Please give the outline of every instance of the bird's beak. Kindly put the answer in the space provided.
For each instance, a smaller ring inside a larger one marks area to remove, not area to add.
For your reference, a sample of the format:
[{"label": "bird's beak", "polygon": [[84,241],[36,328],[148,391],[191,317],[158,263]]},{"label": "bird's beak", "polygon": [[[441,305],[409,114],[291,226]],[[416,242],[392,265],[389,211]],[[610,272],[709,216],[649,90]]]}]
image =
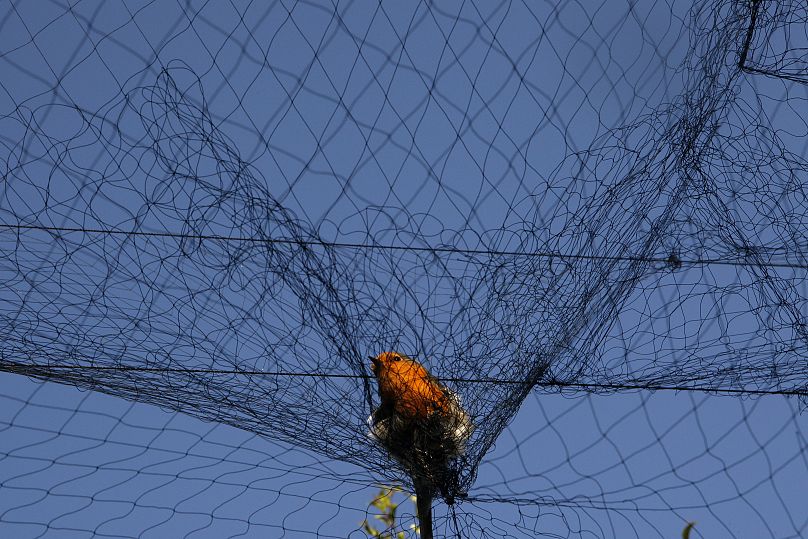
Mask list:
[{"label": "bird's beak", "polygon": [[368,356],[371,361],[372,365],[372,370],[375,374],[380,365],[380,361],[377,357],[369,356]]}]

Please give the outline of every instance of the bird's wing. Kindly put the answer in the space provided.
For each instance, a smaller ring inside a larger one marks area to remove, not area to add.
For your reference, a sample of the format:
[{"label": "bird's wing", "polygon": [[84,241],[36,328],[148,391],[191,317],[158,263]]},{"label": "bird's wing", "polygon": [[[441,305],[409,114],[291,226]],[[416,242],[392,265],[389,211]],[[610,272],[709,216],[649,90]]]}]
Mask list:
[{"label": "bird's wing", "polygon": [[447,407],[442,414],[444,418],[444,435],[450,443],[447,449],[450,457],[456,457],[465,454],[466,445],[474,431],[474,425],[468,413],[463,406],[460,395],[448,387],[441,385],[445,397],[447,401]]}]

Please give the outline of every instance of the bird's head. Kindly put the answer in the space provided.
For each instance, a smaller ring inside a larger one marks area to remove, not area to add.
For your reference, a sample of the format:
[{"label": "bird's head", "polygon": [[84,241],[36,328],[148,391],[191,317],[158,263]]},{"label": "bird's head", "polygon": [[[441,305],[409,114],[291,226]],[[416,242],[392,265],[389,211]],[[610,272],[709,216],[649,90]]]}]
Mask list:
[{"label": "bird's head", "polygon": [[376,356],[369,356],[371,363],[371,369],[375,376],[378,377],[382,376],[384,372],[388,372],[392,363],[403,361],[411,361],[408,357],[397,352],[383,352]]}]

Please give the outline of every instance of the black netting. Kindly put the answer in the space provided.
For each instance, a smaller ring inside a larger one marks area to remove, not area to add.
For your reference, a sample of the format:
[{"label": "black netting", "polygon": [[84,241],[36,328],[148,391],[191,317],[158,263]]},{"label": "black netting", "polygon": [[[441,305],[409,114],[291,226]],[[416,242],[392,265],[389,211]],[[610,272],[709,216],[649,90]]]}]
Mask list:
[{"label": "black netting", "polygon": [[[476,426],[465,454],[453,463],[452,506],[436,507],[436,530],[465,537],[675,536],[693,518],[706,536],[799,537],[808,525],[796,485],[808,476],[803,416],[798,413],[808,394],[808,239],[804,5],[794,2],[604,2],[600,4],[209,3],[153,2],[10,3],[0,16],[0,279],[0,370],[15,374],[2,377],[4,407],[0,486],[20,496],[0,507],[0,522],[22,536],[81,533],[87,536],[356,536],[377,482],[413,485],[401,465],[368,435],[367,419],[379,401],[367,356],[396,349],[418,359],[458,394]],[[735,396],[707,398],[704,390]]]}]

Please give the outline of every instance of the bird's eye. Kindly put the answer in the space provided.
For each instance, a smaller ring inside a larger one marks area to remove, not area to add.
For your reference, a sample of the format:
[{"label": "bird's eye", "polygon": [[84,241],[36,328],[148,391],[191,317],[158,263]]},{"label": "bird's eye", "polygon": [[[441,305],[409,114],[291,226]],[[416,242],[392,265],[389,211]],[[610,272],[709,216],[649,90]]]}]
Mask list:
[{"label": "bird's eye", "polygon": [[402,358],[400,356],[396,355],[392,357],[393,361],[398,361]]}]

